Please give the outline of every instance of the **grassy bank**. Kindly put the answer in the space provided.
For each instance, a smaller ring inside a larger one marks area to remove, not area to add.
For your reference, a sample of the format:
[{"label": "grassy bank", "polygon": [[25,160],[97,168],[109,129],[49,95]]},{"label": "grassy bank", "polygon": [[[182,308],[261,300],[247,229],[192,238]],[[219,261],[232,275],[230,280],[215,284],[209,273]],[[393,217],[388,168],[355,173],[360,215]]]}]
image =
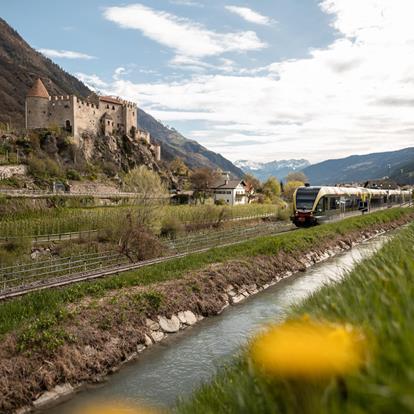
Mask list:
[{"label": "grassy bank", "polygon": [[49,290],[33,293],[12,301],[0,303],[0,335],[10,332],[43,315],[59,314],[68,303],[75,303],[88,295],[98,298],[108,291],[135,286],[145,286],[154,283],[183,278],[188,272],[200,269],[214,263],[223,263],[229,261],[264,255],[272,256],[282,251],[288,253],[305,251],[318,246],[320,243],[335,239],[335,237],[384,223],[395,221],[409,214],[413,214],[413,209],[392,209],[367,215],[350,218],[343,221],[275,236],[262,237],[232,246],[214,249],[204,253],[190,255],[186,257],[169,261],[108,278],[72,285],[66,288]]},{"label": "grassy bank", "polygon": [[291,320],[306,314],[315,320],[339,323],[349,323],[362,329],[370,340],[365,348],[369,355],[368,363],[357,371],[339,378],[322,381],[312,381],[260,375],[252,366],[250,355],[247,349],[209,384],[201,388],[190,400],[178,406],[176,413],[347,413],[397,413],[414,411],[414,400],[412,392],[414,381],[414,353],[412,349],[414,341],[414,224],[411,224],[374,256],[358,265],[342,282],[325,287],[292,310]]}]

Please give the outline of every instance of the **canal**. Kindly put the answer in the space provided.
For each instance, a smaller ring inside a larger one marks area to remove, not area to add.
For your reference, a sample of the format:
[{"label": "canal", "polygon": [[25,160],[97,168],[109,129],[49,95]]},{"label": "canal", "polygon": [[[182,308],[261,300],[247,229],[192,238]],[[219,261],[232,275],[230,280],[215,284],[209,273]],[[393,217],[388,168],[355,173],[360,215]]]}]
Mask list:
[{"label": "canal", "polygon": [[98,386],[88,386],[71,399],[43,412],[50,414],[70,414],[78,410],[82,405],[104,400],[117,401],[133,404],[149,404],[162,407],[172,407],[179,398],[186,398],[201,384],[212,378],[219,368],[235,355],[248,338],[267,323],[282,320],[292,304],[297,303],[325,285],[340,280],[356,263],[369,256],[381,247],[391,235],[383,235],[359,245],[324,262],[313,266],[306,271],[293,276],[235,306],[228,308],[219,316],[206,319],[191,328],[171,336],[163,343],[155,345],[141,354],[140,358],[126,366],[117,373],[109,377],[106,382]]}]

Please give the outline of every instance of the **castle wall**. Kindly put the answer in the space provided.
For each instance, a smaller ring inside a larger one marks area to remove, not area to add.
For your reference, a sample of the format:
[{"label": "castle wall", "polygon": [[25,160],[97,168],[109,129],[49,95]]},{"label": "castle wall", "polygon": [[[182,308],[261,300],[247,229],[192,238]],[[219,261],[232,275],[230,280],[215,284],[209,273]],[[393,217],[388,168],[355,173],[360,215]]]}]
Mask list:
[{"label": "castle wall", "polygon": [[55,96],[50,99],[48,109],[47,119],[46,123],[47,127],[52,127],[56,126],[58,127],[65,128],[70,125],[73,132],[74,120],[74,96]]},{"label": "castle wall", "polygon": [[100,122],[101,115],[100,110],[98,106],[92,103],[87,102],[75,97],[74,100],[74,136],[80,136],[84,133],[97,134],[95,133],[101,132],[102,128]]},{"label": "castle wall", "polygon": [[137,128],[137,109],[136,105],[133,105],[128,103],[125,107],[124,115],[125,117],[125,132],[129,135],[132,127]]},{"label": "castle wall", "polygon": [[106,113],[113,118],[113,130],[116,131],[118,130],[124,132],[125,130],[124,113],[122,105],[101,101],[99,107],[101,117]]},{"label": "castle wall", "polygon": [[49,111],[49,99],[40,97],[27,97],[26,102],[26,128],[29,129],[43,128],[47,123],[47,115]]}]

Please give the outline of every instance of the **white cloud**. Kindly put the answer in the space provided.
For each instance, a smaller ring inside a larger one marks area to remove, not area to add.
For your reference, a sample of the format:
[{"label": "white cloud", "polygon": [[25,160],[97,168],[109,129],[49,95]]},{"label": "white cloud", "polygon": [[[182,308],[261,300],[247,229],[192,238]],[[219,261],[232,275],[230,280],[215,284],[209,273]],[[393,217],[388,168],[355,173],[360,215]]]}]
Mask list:
[{"label": "white cloud", "polygon": [[268,17],[261,14],[247,7],[233,6],[225,6],[226,9],[230,12],[236,14],[245,20],[249,22],[261,25],[271,25],[274,21]]},{"label": "white cloud", "polygon": [[62,50],[58,50],[42,48],[37,50],[39,51],[39,52],[46,56],[50,58],[56,58],[77,59],[82,59],[89,60],[97,58],[95,57],[87,54],[74,51]]},{"label": "white cloud", "polygon": [[79,72],[75,74],[77,78],[87,85],[90,89],[95,90],[100,90],[110,88],[110,84],[107,83],[100,79],[98,75],[94,74],[93,75],[89,75],[82,73]]},{"label": "white cloud", "polygon": [[176,5],[183,6],[198,7],[203,8],[204,6],[203,4],[189,0],[170,0],[170,3]]},{"label": "white cloud", "polygon": [[220,55],[227,52],[243,52],[262,49],[267,45],[259,39],[254,31],[246,31],[225,33],[221,33],[210,30],[203,26],[188,19],[179,17],[163,11],[158,11],[140,4],[133,4],[128,6],[112,7],[106,8],[104,12],[104,17],[109,20],[118,24],[120,27],[139,30],[147,37],[157,42],[174,50],[178,55],[183,56],[199,58]]},{"label": "white cloud", "polygon": [[233,73],[199,73],[178,81],[138,84],[122,79],[106,85],[107,92],[134,100],[156,117],[171,124],[188,121],[189,129],[194,131],[191,136],[233,160],[240,158],[265,160],[300,157],[306,157],[313,161],[359,153],[396,149],[413,145],[414,116],[414,26],[411,21],[414,10],[414,3],[410,0],[326,0],[321,3],[322,10],[331,15],[333,27],[337,30],[337,39],[326,48],[312,50],[308,58],[279,61],[235,76]]}]

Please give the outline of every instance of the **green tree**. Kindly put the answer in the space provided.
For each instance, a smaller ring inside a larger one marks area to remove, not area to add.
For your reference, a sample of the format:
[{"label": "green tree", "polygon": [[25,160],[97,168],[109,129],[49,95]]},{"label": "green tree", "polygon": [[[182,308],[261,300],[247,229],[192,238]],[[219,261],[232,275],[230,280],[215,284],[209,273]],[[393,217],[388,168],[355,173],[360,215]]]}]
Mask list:
[{"label": "green tree", "polygon": [[183,161],[181,158],[175,158],[170,164],[170,169],[173,173],[174,174],[180,176],[186,176],[189,174],[189,170],[187,166]]},{"label": "green tree", "polygon": [[162,181],[159,175],[142,164],[141,166],[133,169],[126,174],[123,181],[124,183],[124,191],[137,193],[137,198],[142,201],[160,200],[167,199],[169,195],[166,185]]},{"label": "green tree", "polygon": [[280,195],[281,194],[281,190],[280,183],[278,179],[274,177],[269,177],[264,183],[262,188],[262,192],[265,198],[266,203],[267,202],[275,202]]},{"label": "green tree", "polygon": [[293,199],[293,195],[296,189],[304,185],[304,183],[300,181],[288,181],[284,186],[284,190],[283,195],[284,199],[291,202]]}]

